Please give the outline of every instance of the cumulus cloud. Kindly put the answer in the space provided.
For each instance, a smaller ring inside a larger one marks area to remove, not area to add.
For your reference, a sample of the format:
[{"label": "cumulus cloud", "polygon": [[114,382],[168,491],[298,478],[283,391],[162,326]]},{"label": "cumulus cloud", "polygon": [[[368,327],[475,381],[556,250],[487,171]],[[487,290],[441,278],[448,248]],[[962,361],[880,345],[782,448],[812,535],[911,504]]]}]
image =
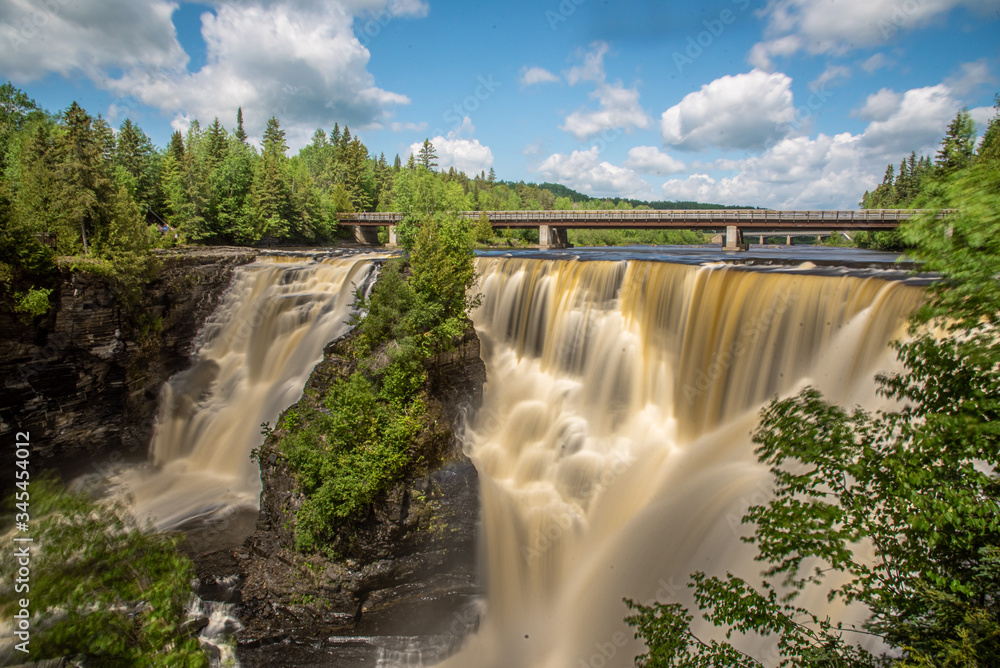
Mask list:
[{"label": "cumulus cloud", "polygon": [[580,52],[583,62],[563,72],[569,85],[575,85],[582,81],[591,81],[599,84],[605,80],[605,72],[603,60],[609,49],[609,45],[602,41],[597,41],[590,44],[591,50],[587,52]]},{"label": "cumulus cloud", "polygon": [[560,183],[591,196],[621,196],[637,198],[650,198],[653,189],[634,171],[625,167],[617,166],[600,159],[598,148],[596,146],[584,151],[578,150],[569,155],[558,153],[553,154],[544,160],[537,170],[546,180]]},{"label": "cumulus cloud", "polygon": [[683,150],[695,151],[713,147],[724,149],[762,150],[773,145],[790,131],[796,115],[790,88],[791,78],[781,73],[769,73],[756,69],[748,73],[722,77],[685,96],[681,102],[662,113],[661,132],[664,144]]},{"label": "cumulus cloud", "polygon": [[569,85],[575,85],[582,82],[592,82],[596,87],[588,96],[598,101],[598,109],[579,109],[568,114],[561,129],[574,135],[578,141],[584,141],[612,129],[623,128],[628,131],[634,128],[648,128],[651,120],[639,103],[639,93],[636,87],[626,88],[621,81],[607,83],[603,59],[609,48],[605,42],[593,42],[589,52],[581,52],[583,62],[563,72]]},{"label": "cumulus cloud", "polygon": [[891,66],[895,63],[882,53],[876,53],[860,63],[860,67],[868,73],[871,74],[879,69]]},{"label": "cumulus cloud", "polygon": [[981,86],[996,84],[996,79],[990,71],[986,58],[976,61],[962,64],[958,72],[945,80],[945,84],[955,95],[960,97],[968,95]]},{"label": "cumulus cloud", "polygon": [[829,84],[839,79],[848,79],[851,75],[851,70],[845,66],[835,65],[829,65],[819,77],[808,84],[811,90],[822,90]]},{"label": "cumulus cloud", "polygon": [[[494,165],[494,157],[490,148],[481,144],[478,139],[470,138],[475,130],[470,118],[466,115],[461,126],[451,131],[445,136],[438,135],[430,139],[438,156],[438,167],[445,172],[452,167],[459,171],[472,175],[488,170]],[[418,142],[410,145],[410,154],[417,155],[422,147],[423,142]]]},{"label": "cumulus cloud", "polygon": [[772,56],[789,56],[802,49],[812,54],[828,54],[841,55],[853,49],[870,47],[890,41],[899,33],[928,25],[953,9],[960,6],[984,12],[995,8],[995,0],[840,0],[836,2],[816,2],[812,0],[773,0],[760,12],[767,19],[766,40],[754,46],[751,51],[751,63],[758,67],[769,69]]},{"label": "cumulus cloud", "polygon": [[594,137],[608,130],[619,128],[631,129],[636,127],[641,128],[649,127],[650,119],[639,103],[639,91],[634,88],[625,88],[620,81],[611,84],[600,83],[594,91],[590,93],[590,98],[599,100],[599,108],[595,110],[580,109],[569,114],[559,128],[572,134],[580,141]]},{"label": "cumulus cloud", "polygon": [[859,109],[853,111],[852,114],[870,121],[885,121],[896,111],[897,111],[902,100],[902,95],[888,88],[882,88],[877,92],[868,96],[863,106]]},{"label": "cumulus cloud", "polygon": [[186,67],[188,57],[179,43],[171,16],[177,5],[169,0],[52,0],[43,3],[29,0],[7,0],[0,4],[0,47],[3,51],[3,66],[6,76],[21,84],[54,72],[66,76],[82,73],[89,78],[99,79],[107,69],[144,67],[174,69]]},{"label": "cumulus cloud", "polygon": [[[885,88],[869,97],[857,114],[871,120],[862,134],[843,133],[832,136],[820,134],[816,137],[792,136],[781,139],[762,154],[735,160],[718,160],[704,167],[703,172],[664,182],[661,194],[668,199],[688,199],[729,204],[764,206],[781,209],[855,209],[863,193],[881,181],[886,163],[897,162],[913,150],[919,154],[934,154],[950,121],[961,107],[945,84],[910,90],[900,94]],[[985,116],[990,109],[983,107],[970,111],[976,121]]]},{"label": "cumulus cloud", "polygon": [[886,109],[881,110],[885,120],[872,120],[864,134],[864,144],[880,155],[890,158],[916,150],[918,154],[933,152],[948,124],[962,106],[952,95],[947,86],[940,84],[935,86],[908,90],[902,97],[895,108],[885,117]]},{"label": "cumulus cloud", "polygon": [[[178,4],[162,0],[51,0],[38,6],[55,8],[35,38],[24,43],[5,66],[22,80],[56,72],[67,76],[79,71],[120,98],[176,114],[175,121],[183,126],[186,118],[199,118],[204,124],[217,115],[228,126],[234,122],[237,106],[242,106],[250,135],[263,129],[268,117],[275,114],[287,130],[290,146],[305,144],[316,127],[331,125],[335,120],[357,128],[380,127],[390,122],[394,108],[409,103],[409,97],[377,87],[368,69],[369,53],[353,32],[355,18],[385,22],[400,16],[425,16],[429,6],[421,0],[207,0],[213,11],[203,13],[201,30],[206,46],[206,63],[196,72],[187,71],[188,57],[179,44],[170,16]],[[0,6],[0,39],[11,39],[21,17],[32,6],[28,0],[12,0]],[[115,102],[116,113],[130,104]]]},{"label": "cumulus cloud", "polygon": [[537,67],[523,68],[520,81],[522,87],[532,86],[537,84],[557,82],[560,80],[558,76],[541,67]]},{"label": "cumulus cloud", "polygon": [[684,163],[652,146],[637,146],[630,149],[624,166],[641,173],[658,174],[670,174],[684,171],[686,167]]},{"label": "cumulus cloud", "polygon": [[733,176],[716,178],[703,173],[695,174],[683,179],[672,179],[663,184],[662,193],[665,198],[787,209],[854,209],[863,191],[881,179],[881,171],[876,175],[858,136],[845,133],[833,137],[821,134],[815,138],[799,137],[783,139],[763,154],[736,161],[729,161],[723,166],[735,172]]}]

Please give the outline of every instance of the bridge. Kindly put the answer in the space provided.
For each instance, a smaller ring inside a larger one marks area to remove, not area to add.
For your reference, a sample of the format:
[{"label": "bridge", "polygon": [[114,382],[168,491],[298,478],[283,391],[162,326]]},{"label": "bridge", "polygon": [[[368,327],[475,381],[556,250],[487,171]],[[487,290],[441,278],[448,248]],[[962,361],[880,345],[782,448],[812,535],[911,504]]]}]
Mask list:
[{"label": "bridge", "polygon": [[[626,229],[697,229],[724,232],[723,250],[744,250],[748,247],[743,241],[743,234],[779,233],[791,237],[819,229],[825,233],[888,230],[894,229],[904,221],[930,211],[924,210],[876,209],[845,211],[829,210],[685,209],[681,210],[626,210],[518,211],[470,211],[457,214],[471,220],[478,220],[484,212],[494,228],[539,228],[540,248],[547,249],[568,247],[567,230],[615,228]],[[338,214],[339,224],[354,226],[356,238],[363,243],[378,244],[377,227],[389,227],[389,246],[396,245],[395,227],[407,214],[396,212],[362,212]],[[947,212],[937,212],[936,217],[943,218]]]}]

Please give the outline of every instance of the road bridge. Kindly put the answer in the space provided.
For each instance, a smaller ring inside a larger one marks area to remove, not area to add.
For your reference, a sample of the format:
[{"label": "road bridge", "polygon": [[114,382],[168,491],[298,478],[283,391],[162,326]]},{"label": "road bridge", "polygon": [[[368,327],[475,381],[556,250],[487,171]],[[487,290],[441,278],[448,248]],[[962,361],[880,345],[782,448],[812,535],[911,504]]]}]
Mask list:
[{"label": "road bridge", "polygon": [[[723,250],[745,250],[747,245],[743,241],[743,234],[777,233],[794,236],[818,229],[831,232],[894,230],[901,222],[928,212],[914,209],[821,210],[683,209],[679,210],[626,210],[518,211],[470,211],[457,214],[471,220],[478,220],[484,212],[493,228],[538,228],[541,248],[559,248],[567,246],[567,230],[615,228],[626,229],[695,229],[723,232]],[[395,227],[407,214],[392,212],[338,213],[339,224],[354,226],[358,241],[377,244],[377,227],[389,227],[389,245],[395,245]],[[943,218],[947,212],[937,212],[936,217]]]}]

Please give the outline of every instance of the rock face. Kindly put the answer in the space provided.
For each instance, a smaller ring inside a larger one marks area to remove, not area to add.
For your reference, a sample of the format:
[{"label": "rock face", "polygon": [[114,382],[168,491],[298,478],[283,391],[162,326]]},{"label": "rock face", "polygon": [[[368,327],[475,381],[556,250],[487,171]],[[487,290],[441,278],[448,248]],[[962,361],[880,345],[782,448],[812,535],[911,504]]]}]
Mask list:
[{"label": "rock face", "polygon": [[[261,474],[263,486],[257,531],[235,555],[244,579],[241,617],[246,629],[238,636],[242,648],[260,646],[288,638],[328,648],[338,657],[337,665],[354,665],[347,654],[364,654],[364,648],[352,647],[350,639],[377,636],[434,636],[441,658],[459,645],[463,636],[478,625],[478,615],[474,602],[478,594],[475,551],[479,510],[478,479],[475,468],[463,453],[454,431],[465,411],[479,405],[486,371],[480,355],[478,338],[471,326],[458,348],[429,361],[430,396],[427,421],[414,446],[424,463],[400,482],[374,508],[369,520],[351,538],[351,557],[334,561],[315,555],[306,557],[294,551],[294,515],[303,500],[276,447],[281,431],[274,431],[261,450]],[[323,361],[313,370],[303,401],[310,401],[310,390],[324,391],[335,380],[353,371],[346,355],[345,340],[328,345]],[[256,665],[254,659],[240,658],[244,665]],[[342,645],[346,653],[335,651]]]},{"label": "rock face", "polygon": [[12,442],[12,431],[30,431],[33,467],[56,467],[77,472],[129,460],[142,460],[151,435],[160,388],[170,375],[188,366],[196,334],[230,282],[234,268],[255,259],[252,249],[213,248],[164,252],[158,276],[144,289],[143,304],[147,315],[160,325],[158,333],[142,342],[139,333],[130,330],[106,280],[96,276],[65,271],[60,285],[53,293],[50,313],[32,324],[24,324],[13,314],[0,312],[0,442]]}]

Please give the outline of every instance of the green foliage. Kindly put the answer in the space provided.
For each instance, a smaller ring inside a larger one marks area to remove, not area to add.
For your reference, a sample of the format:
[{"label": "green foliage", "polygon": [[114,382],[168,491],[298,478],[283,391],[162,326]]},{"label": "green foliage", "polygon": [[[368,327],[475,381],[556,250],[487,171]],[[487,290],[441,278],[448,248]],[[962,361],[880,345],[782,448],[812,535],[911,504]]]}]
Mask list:
[{"label": "green foliage", "polygon": [[[693,577],[694,597],[709,621],[727,630],[777,634],[784,665],[822,666],[993,666],[1000,655],[1000,484],[997,473],[1000,460],[1000,293],[1000,173],[984,161],[938,177],[921,205],[958,210],[944,220],[928,214],[901,229],[925,269],[941,276],[929,292],[930,299],[914,316],[911,341],[893,344],[904,371],[878,378],[880,393],[899,407],[875,413],[831,405],[812,387],[766,406],[754,438],[759,459],[769,467],[775,483],[769,503],[750,507],[743,521],[755,523],[756,533],[746,540],[756,545],[767,578],[781,577],[784,597],[767,581],[758,590],[735,578]],[[732,648],[703,643],[691,634],[688,613],[676,604],[639,609],[630,621],[649,645],[648,665],[741,665],[742,658],[720,654]],[[891,651],[884,657],[870,657],[853,646],[858,636],[793,605],[796,595],[806,586],[829,586],[829,599],[863,604],[871,613],[862,631],[879,637]],[[870,546],[871,556],[862,556],[858,545]]]},{"label": "green foliage", "polygon": [[436,214],[419,220],[409,261],[399,259],[386,262],[369,299],[357,292],[357,314],[351,320],[358,330],[352,347],[359,362],[355,371],[333,385],[318,405],[306,402],[286,414],[281,427],[285,433],[278,446],[306,498],[296,515],[295,536],[297,549],[306,552],[319,551],[332,556],[350,548],[350,526],[363,523],[370,515],[372,505],[418,464],[410,448],[423,426],[425,403],[421,396],[427,383],[426,360],[435,353],[452,345],[453,338],[464,333],[468,325],[467,310],[476,301],[467,296],[474,280],[473,232],[463,219],[451,214]]},{"label": "green foliage", "polygon": [[39,289],[32,286],[27,292],[22,295],[17,295],[17,302],[15,306],[15,311],[28,317],[32,318],[46,314],[51,307],[49,299],[52,289]]},{"label": "green foliage", "polygon": [[589,230],[571,230],[567,233],[569,242],[575,246],[613,246],[636,245],[679,245],[702,244],[707,241],[703,232],[691,230],[649,230],[611,229]]},{"label": "green foliage", "polygon": [[[198,641],[183,625],[192,595],[193,564],[176,550],[177,539],[139,530],[126,509],[96,504],[81,495],[66,492],[51,478],[32,479],[29,489],[32,514],[31,575],[30,590],[16,595],[17,599],[26,598],[34,615],[30,643],[32,661],[78,656],[93,665],[162,666],[209,666],[207,656],[202,652]],[[12,550],[6,550],[2,562],[3,579],[11,588],[18,566]],[[6,502],[5,517],[12,517],[13,497]],[[14,596],[12,591],[3,613],[10,614]]]}]

